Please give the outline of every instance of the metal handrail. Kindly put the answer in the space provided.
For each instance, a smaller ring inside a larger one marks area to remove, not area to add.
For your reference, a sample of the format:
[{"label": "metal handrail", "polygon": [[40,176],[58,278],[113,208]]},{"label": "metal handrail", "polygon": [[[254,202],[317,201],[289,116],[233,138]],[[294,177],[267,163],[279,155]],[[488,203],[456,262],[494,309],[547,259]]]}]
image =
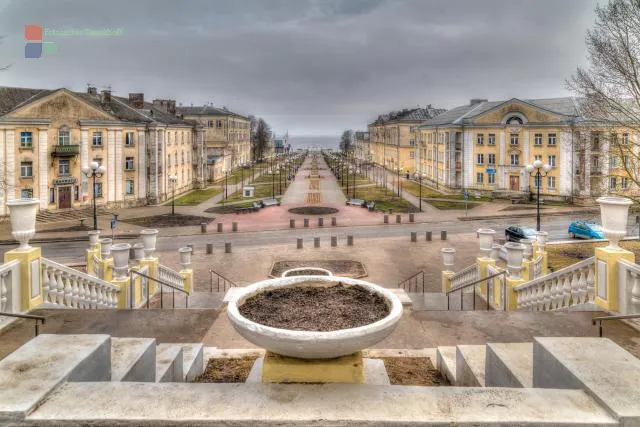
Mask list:
[{"label": "metal handrail", "polygon": [[404,280],[398,283],[397,287],[405,289],[405,284],[409,283],[409,293],[411,289],[411,281],[415,279],[416,287],[416,291],[417,289],[417,279],[421,274],[422,276],[422,293],[424,293],[424,291],[425,273],[423,269],[415,274]]},{"label": "metal handrail", "polygon": [[[186,294],[185,299],[185,308],[188,308],[188,302],[189,292],[182,288],[176,286],[164,281],[162,281],[140,272],[134,269],[129,269],[130,274],[135,274],[153,281],[160,284],[160,301],[161,309],[163,309],[163,286],[167,286],[172,288],[172,308],[176,309],[175,308],[175,290],[179,291]],[[146,291],[146,308],[149,309],[149,286],[147,286]],[[134,305],[134,294],[135,293],[131,292],[130,300],[131,304],[132,309]],[[130,279],[131,289],[133,289],[134,284],[132,276]]]},{"label": "metal handrail", "polygon": [[19,318],[30,319],[35,320],[35,336],[39,336],[39,326],[38,321],[41,321],[43,325],[46,323],[46,318],[43,316],[28,314],[21,314],[4,312],[0,312],[0,316],[5,316]]},{"label": "metal handrail", "polygon": [[223,290],[226,289],[226,284],[227,282],[231,284],[230,288],[231,287],[238,287],[238,285],[234,282],[223,275],[210,268],[209,273],[210,271],[210,292],[213,292],[213,277],[214,273],[217,277],[217,292],[220,292],[220,278],[224,279],[223,280]]},{"label": "metal handrail", "polygon": [[[454,292],[461,291],[460,300],[460,309],[463,310],[463,305],[464,297],[462,291],[468,287],[473,286],[496,277],[507,274],[507,269],[480,279],[475,280],[472,282],[458,286],[447,291],[444,293],[447,297],[447,310],[451,309],[450,308],[450,294]],[[489,298],[489,288],[487,285],[486,296],[487,311],[490,309]],[[504,301],[503,302],[503,309],[506,310],[506,292],[503,292]],[[473,310],[475,310],[475,291],[474,289],[473,302]]]},{"label": "metal handrail", "polygon": [[596,326],[596,322],[599,322],[599,337],[603,337],[603,329],[602,325],[603,321],[616,320],[627,319],[640,318],[640,314],[632,314],[628,315],[620,315],[604,316],[596,317],[592,318],[592,325]]}]

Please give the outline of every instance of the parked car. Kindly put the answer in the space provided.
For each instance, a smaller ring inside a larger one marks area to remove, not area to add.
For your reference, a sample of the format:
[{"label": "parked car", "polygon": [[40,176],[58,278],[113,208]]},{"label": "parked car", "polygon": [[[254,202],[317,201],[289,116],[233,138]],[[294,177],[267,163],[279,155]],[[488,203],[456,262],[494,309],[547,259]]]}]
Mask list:
[{"label": "parked car", "polygon": [[584,221],[574,221],[569,225],[568,229],[568,233],[570,238],[597,239],[604,239],[604,231],[601,225]]},{"label": "parked car", "polygon": [[532,228],[519,226],[510,226],[505,229],[505,235],[506,241],[516,242],[520,242],[520,240],[525,239],[532,239],[536,237],[536,230]]}]

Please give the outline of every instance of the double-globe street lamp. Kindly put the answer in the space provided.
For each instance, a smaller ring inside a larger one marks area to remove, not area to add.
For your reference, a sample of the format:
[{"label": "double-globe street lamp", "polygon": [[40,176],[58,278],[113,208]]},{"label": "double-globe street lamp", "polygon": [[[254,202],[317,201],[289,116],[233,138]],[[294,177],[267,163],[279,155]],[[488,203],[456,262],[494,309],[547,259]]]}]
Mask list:
[{"label": "double-globe street lamp", "polygon": [[427,176],[423,173],[416,172],[415,174],[414,172],[414,177],[418,180],[419,184],[419,211],[422,212],[422,180]]},{"label": "double-globe street lamp", "polygon": [[542,160],[536,160],[531,164],[527,165],[525,168],[526,172],[532,177],[534,177],[534,183],[537,188],[537,202],[536,225],[536,230],[541,231],[540,204],[540,189],[542,182],[542,177],[546,176],[552,167],[548,164],[543,164]]},{"label": "double-globe street lamp", "polygon": [[177,182],[177,176],[175,175],[173,175],[168,177],[169,182],[172,184],[172,215],[175,215],[175,186]]},{"label": "double-globe street lamp", "polygon": [[95,162],[91,162],[89,166],[82,169],[83,174],[89,178],[93,178],[92,204],[93,202],[93,229],[97,231],[97,216],[96,193],[96,179],[102,176],[106,171],[105,167],[94,161]]}]

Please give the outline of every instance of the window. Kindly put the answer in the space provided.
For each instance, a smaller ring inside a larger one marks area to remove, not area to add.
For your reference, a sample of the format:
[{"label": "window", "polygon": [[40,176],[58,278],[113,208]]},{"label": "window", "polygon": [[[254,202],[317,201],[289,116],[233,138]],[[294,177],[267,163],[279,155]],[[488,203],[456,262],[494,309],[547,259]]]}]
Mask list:
[{"label": "window", "polygon": [[556,176],[547,176],[547,185],[548,189],[555,189]]},{"label": "window", "polygon": [[488,184],[495,184],[495,174],[488,174]]},{"label": "window", "polygon": [[495,145],[495,134],[488,134],[488,145]]},{"label": "window", "polygon": [[[410,158],[413,159],[415,158],[415,153],[416,152],[412,151],[408,154],[410,154]],[[184,161],[184,157],[183,155],[183,159]]]},{"label": "window", "polygon": [[484,154],[477,154],[477,164],[480,165],[484,164]]},{"label": "window", "polygon": [[552,167],[556,167],[556,156],[554,155],[549,155],[548,158],[548,164]]},{"label": "window", "polygon": [[131,171],[135,170],[134,157],[126,157],[125,164],[125,170]]},{"label": "window", "polygon": [[23,178],[29,178],[33,177],[33,171],[32,162],[28,161],[30,162],[21,162],[20,172],[20,176]]},{"label": "window", "polygon": [[628,145],[629,143],[629,134],[627,133],[623,133],[622,138],[622,144],[624,145]]},{"label": "window", "polygon": [[622,177],[621,180],[621,187],[623,190],[627,190],[629,187],[629,178],[627,177]]},{"label": "window", "polygon": [[541,146],[542,144],[542,134],[538,133],[536,134],[535,135],[534,144],[537,146]]},{"label": "window", "polygon": [[70,165],[69,160],[63,159],[65,160],[60,159],[62,160],[59,160],[59,175],[62,176],[69,175],[70,173]]},{"label": "window", "polygon": [[495,154],[493,153],[489,153],[488,156],[488,164],[491,165],[495,165]]},{"label": "window", "polygon": [[534,161],[538,161],[538,160],[542,161],[542,155],[534,155]]},{"label": "window", "polygon": [[416,143],[415,139],[411,139],[410,141],[409,139],[409,145],[411,146],[415,146],[416,144]]},{"label": "window", "polygon": [[79,201],[79,187],[80,186],[76,185],[74,187],[74,199],[75,201]]},{"label": "window", "polygon": [[61,145],[69,145],[70,143],[70,132],[65,128],[61,128],[58,133],[58,144]]},{"label": "window", "polygon": [[103,196],[103,184],[100,182],[96,182],[94,188],[95,197],[98,198],[104,197]]},{"label": "window", "polygon": [[483,184],[484,178],[484,174],[479,172],[478,174],[477,172],[476,180],[477,184]]},{"label": "window", "polygon": [[101,147],[103,144],[102,136],[102,132],[98,132],[93,132],[92,141],[92,145],[95,147]]},{"label": "window", "polygon": [[26,199],[33,198],[33,189],[27,188],[21,190],[21,199]]},{"label": "window", "polygon": [[552,133],[548,134],[548,145],[553,146],[557,145],[556,144],[556,135],[555,133]]},{"label": "window", "polygon": [[216,128],[222,128],[222,120],[216,120]]},{"label": "window", "polygon": [[133,146],[134,144],[134,133],[132,132],[127,132],[125,135],[125,145],[128,146]]},{"label": "window", "polygon": [[510,144],[513,145],[518,145],[519,143],[519,134],[510,134]]},{"label": "window", "polygon": [[629,159],[628,155],[623,155],[621,158],[621,162],[624,167],[627,168],[629,164],[628,159],[629,161]]},{"label": "window", "polygon": [[616,168],[617,166],[617,158],[615,156],[611,156],[609,159],[609,167],[612,168]]},{"label": "window", "polygon": [[594,170],[598,170],[600,165],[599,161],[599,157],[597,156],[593,156],[592,159],[592,167]]},{"label": "window", "polygon": [[478,134],[477,137],[477,145],[483,145],[484,143],[484,135],[482,134]]},{"label": "window", "polygon": [[55,203],[55,190],[54,188],[50,188],[49,191],[49,203],[51,204]]},{"label": "window", "polygon": [[521,118],[516,116],[513,116],[509,118],[506,123],[509,124],[523,124],[523,122]]},{"label": "window", "polygon": [[542,176],[537,175],[535,176],[534,177],[534,186],[537,188],[541,187]]},{"label": "window", "polygon": [[31,148],[32,146],[32,132],[21,132],[20,137],[21,148]]},{"label": "window", "polygon": [[611,177],[609,177],[609,186],[610,190],[615,190],[617,187],[617,177],[613,176]]},{"label": "window", "polygon": [[[183,151],[181,154],[181,164],[184,165],[185,161],[185,155]],[[411,152],[410,154],[410,158],[414,158],[414,152]]]},{"label": "window", "polygon": [[512,166],[516,166],[519,165],[519,154],[511,154],[510,157],[510,163]]},{"label": "window", "polygon": [[210,128],[214,126],[214,122],[212,120],[208,120],[207,123],[207,127]]},{"label": "window", "polygon": [[125,190],[127,195],[133,195],[135,191],[134,188],[134,180],[131,179],[127,179],[125,182]]}]

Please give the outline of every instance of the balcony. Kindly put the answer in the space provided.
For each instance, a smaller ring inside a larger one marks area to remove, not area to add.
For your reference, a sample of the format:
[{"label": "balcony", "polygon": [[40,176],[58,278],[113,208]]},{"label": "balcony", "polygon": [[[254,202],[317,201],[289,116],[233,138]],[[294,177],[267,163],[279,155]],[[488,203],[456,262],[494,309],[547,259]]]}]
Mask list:
[{"label": "balcony", "polygon": [[55,157],[69,157],[74,156],[79,154],[80,145],[53,145],[53,151],[52,155]]}]

